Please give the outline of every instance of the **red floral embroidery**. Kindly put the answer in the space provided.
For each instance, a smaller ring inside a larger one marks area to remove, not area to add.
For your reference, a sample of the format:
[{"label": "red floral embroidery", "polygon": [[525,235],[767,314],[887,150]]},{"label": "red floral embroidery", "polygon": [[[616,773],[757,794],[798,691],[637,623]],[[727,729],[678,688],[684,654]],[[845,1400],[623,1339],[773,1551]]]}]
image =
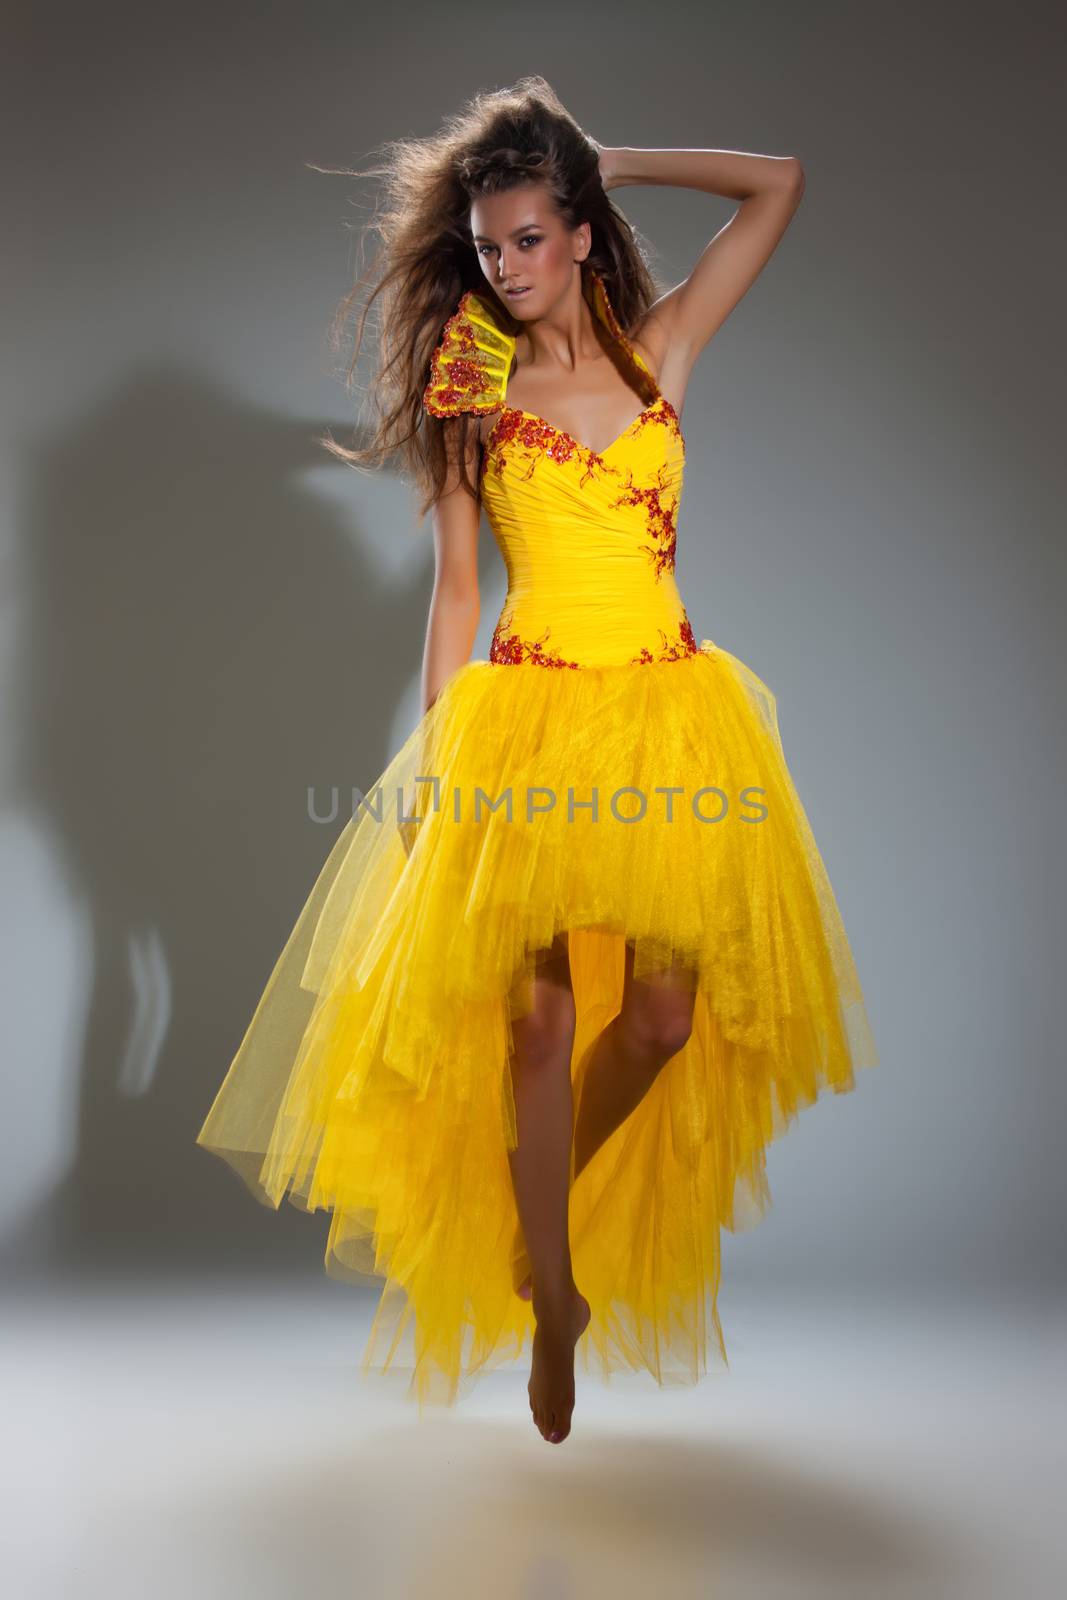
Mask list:
[{"label": "red floral embroidery", "polygon": [[678,642],[673,644],[669,642],[666,634],[663,630],[659,630],[663,644],[663,648],[658,656],[645,646],[636,657],[631,658],[634,663],[650,663],[677,660],[699,652],[699,646],[696,640],[687,615],[683,614],[683,620],[680,626]]},{"label": "red floral embroidery", "polygon": [[[497,664],[518,665],[526,662],[545,667],[581,670],[582,663],[564,660],[557,649],[545,650],[544,643],[550,635],[550,626],[538,639],[531,641],[523,640],[519,634],[507,632],[512,619],[508,616],[500,618],[494,631],[489,654],[490,662]],[[684,612],[677,640],[670,641],[665,631],[659,629],[662,646],[657,654],[646,646],[630,660],[632,664],[651,664],[679,660],[699,652],[699,646],[687,616]]]},{"label": "red floral embroidery", "polygon": [[[505,406],[501,410],[500,420],[491,428],[482,453],[480,474],[483,479],[491,464],[497,476],[501,475],[508,459],[503,448],[513,441],[529,449],[534,455],[522,476],[530,478],[539,453],[560,464],[577,456],[587,464],[579,483],[584,484],[595,471],[620,476],[620,470],[598,453],[535,414]],[[662,425],[674,430],[685,449],[678,418],[671,403],[659,395],[613,442],[612,448],[647,425]]]},{"label": "red floral embroidery", "polygon": [[492,428],[483,453],[483,474],[491,458],[497,475],[501,474],[507,458],[504,452],[507,444],[516,443],[532,451],[532,458],[523,477],[530,477],[541,454],[558,463],[569,462],[576,454],[587,463],[580,482],[584,484],[597,470],[612,471],[602,456],[584,446],[570,435],[534,414],[504,406],[499,420]]},{"label": "red floral embroidery", "polygon": [[660,468],[655,484],[644,486],[635,485],[631,479],[629,485],[620,498],[613,502],[614,506],[639,505],[644,508],[650,531],[657,544],[643,546],[650,554],[658,579],[664,571],[673,571],[675,567],[677,542],[676,523],[678,496],[674,494],[663,498],[667,487],[663,475],[665,469]]},{"label": "red floral embroidery", "polygon": [[510,626],[511,620],[509,616],[499,620],[493,634],[489,655],[490,662],[499,664],[516,665],[526,661],[546,667],[576,669],[581,665],[577,662],[564,660],[557,650],[546,651],[543,646],[551,631],[550,627],[534,642],[523,641],[519,634],[507,634],[505,630]]},{"label": "red floral embroidery", "polygon": [[646,422],[665,426],[676,434],[684,449],[684,437],[681,430],[680,419],[674,407],[666,397],[660,394],[641,419],[642,423]]}]

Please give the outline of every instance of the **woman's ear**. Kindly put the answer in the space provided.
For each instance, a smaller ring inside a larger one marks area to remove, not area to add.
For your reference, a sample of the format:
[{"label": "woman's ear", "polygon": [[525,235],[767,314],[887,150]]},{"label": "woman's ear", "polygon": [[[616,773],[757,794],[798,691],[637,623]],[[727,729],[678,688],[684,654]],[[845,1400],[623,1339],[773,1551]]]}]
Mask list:
[{"label": "woman's ear", "polygon": [[587,221],[578,225],[574,231],[573,236],[575,252],[574,260],[579,263],[585,261],[590,253],[591,245],[591,226]]}]

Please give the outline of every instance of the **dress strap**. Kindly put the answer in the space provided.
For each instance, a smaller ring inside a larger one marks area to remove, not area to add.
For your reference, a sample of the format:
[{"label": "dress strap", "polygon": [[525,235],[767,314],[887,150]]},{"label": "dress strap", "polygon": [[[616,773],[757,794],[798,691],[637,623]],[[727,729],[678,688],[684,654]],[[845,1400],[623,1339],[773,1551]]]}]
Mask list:
[{"label": "dress strap", "polygon": [[611,302],[602,276],[594,271],[591,276],[593,307],[596,313],[622,349],[640,376],[650,401],[661,398],[661,392],[655,377],[648,365],[623,330]]}]

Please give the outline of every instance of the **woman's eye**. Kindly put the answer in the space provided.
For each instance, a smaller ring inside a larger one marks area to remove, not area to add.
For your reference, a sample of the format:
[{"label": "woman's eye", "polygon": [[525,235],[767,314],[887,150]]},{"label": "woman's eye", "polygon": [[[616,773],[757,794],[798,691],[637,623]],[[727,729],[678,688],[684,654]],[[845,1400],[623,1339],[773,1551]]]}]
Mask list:
[{"label": "woman's eye", "polygon": [[[520,240],[520,244],[524,246],[528,245],[535,245],[541,242],[540,235],[527,235]],[[490,244],[484,244],[477,247],[477,252],[480,256],[493,251],[498,247]]]}]

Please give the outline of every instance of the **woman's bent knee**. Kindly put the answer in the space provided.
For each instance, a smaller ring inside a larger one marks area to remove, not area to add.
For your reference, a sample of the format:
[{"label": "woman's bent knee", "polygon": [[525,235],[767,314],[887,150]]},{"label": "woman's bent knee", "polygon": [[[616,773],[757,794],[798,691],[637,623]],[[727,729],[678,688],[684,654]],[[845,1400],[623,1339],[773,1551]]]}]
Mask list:
[{"label": "woman's bent knee", "polygon": [[664,1062],[680,1051],[690,1038],[692,1031],[693,997],[682,993],[663,994],[635,1002],[624,1010],[623,1025],[628,1043],[637,1051]]}]

